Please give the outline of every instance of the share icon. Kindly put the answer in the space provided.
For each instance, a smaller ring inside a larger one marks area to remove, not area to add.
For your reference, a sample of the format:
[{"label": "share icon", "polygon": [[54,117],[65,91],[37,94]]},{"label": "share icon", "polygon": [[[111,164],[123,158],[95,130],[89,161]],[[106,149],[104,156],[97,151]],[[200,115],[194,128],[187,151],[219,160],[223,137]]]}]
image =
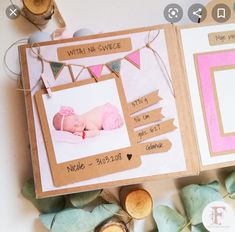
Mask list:
[{"label": "share icon", "polygon": [[191,21],[195,23],[198,23],[204,21],[207,15],[207,11],[205,7],[201,4],[194,4],[189,8],[188,13],[188,15]]},{"label": "share icon", "polygon": [[199,8],[199,9],[193,12],[193,15],[197,16],[200,20],[202,17],[202,13],[201,15],[202,11],[202,8]]}]

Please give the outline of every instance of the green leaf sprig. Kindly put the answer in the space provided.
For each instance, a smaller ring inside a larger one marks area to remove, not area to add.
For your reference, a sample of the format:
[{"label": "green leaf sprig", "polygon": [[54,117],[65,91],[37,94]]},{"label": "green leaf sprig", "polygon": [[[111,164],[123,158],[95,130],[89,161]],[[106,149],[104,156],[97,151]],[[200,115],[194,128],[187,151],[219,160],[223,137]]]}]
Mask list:
[{"label": "green leaf sprig", "polygon": [[193,184],[186,186],[180,190],[180,196],[186,213],[186,217],[182,216],[179,212],[166,206],[161,205],[157,207],[153,210],[153,216],[158,228],[158,232],[185,232],[189,231],[194,232],[207,232],[206,228],[202,225],[202,214],[205,207],[210,203],[214,201],[224,201],[228,195],[231,199],[235,199],[235,171],[228,175],[225,179],[225,186],[228,193],[223,197],[219,191],[220,187],[219,181],[215,181],[211,183],[203,185]]}]

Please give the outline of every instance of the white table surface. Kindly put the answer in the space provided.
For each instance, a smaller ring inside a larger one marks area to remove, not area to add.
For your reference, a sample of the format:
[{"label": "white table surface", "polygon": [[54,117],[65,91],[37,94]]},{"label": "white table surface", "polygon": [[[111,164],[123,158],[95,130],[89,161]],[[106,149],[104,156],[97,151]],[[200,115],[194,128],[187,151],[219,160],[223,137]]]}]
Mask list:
[{"label": "white table surface", "polygon": [[[32,176],[32,171],[28,141],[26,119],[23,97],[21,93],[16,91],[16,82],[11,79],[13,76],[7,74],[1,65],[0,72],[0,146],[1,150],[0,161],[0,231],[5,232],[47,232],[37,219],[38,215],[38,211],[26,200],[22,196],[20,192],[23,184],[25,180]],[[96,32],[105,32],[131,28],[160,24],[166,22],[163,16],[163,10],[166,5],[173,1],[147,0],[143,1],[131,0],[121,0],[117,1],[107,0],[101,0],[97,1],[91,0],[73,0],[67,1],[57,0],[58,4],[61,9],[69,30],[73,31],[85,27],[93,29]],[[166,203],[175,207],[180,210],[182,209],[177,190],[186,184],[195,183],[208,182],[218,178],[223,180],[222,176],[232,168],[228,169],[216,170],[203,173],[198,177],[192,177],[175,180],[159,181],[143,184],[153,196],[156,205],[160,203]],[[22,18],[15,20],[9,20],[5,14],[5,9],[9,4],[9,0],[0,0],[0,58],[2,63],[5,50],[10,45],[16,40],[27,37],[36,29]],[[145,221],[140,221],[136,223],[135,232],[150,231],[154,226],[150,217]],[[9,63],[12,68],[19,71],[19,67],[17,63],[17,49],[13,49],[9,56]],[[182,5],[185,11],[194,1],[189,0],[177,0],[176,2]],[[55,24],[52,22],[43,30],[51,33],[55,28]],[[190,23],[186,13],[181,23]],[[196,2],[206,3],[209,1],[195,1]],[[19,4],[19,0],[13,1]]]}]

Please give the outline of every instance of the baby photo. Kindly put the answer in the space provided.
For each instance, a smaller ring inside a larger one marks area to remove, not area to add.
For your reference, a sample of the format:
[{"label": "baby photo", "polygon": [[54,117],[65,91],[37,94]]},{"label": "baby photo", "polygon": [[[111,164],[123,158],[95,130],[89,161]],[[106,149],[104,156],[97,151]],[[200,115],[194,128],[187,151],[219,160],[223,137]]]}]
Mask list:
[{"label": "baby photo", "polygon": [[129,135],[123,110],[123,104],[120,99],[118,90],[115,79],[111,79],[93,83],[72,87],[53,92],[53,96],[49,98],[47,94],[43,94],[42,98],[45,111],[47,124],[51,139],[55,156],[58,164],[90,156],[125,148],[131,146]]},{"label": "baby photo", "polygon": [[61,106],[61,107],[58,113],[56,113],[53,119],[53,125],[56,130],[61,131],[66,131],[71,133],[74,135],[82,137],[82,139],[98,136],[101,130],[114,130],[123,127],[123,119],[118,110],[115,106],[110,103],[106,103],[106,104],[96,107],[80,115],[76,113],[72,107],[66,106]]}]

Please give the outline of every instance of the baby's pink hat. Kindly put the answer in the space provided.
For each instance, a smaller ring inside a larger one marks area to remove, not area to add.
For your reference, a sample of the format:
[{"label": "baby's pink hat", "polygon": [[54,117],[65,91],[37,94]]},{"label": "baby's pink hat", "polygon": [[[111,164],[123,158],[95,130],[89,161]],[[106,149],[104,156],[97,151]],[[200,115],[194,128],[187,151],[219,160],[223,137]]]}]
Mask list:
[{"label": "baby's pink hat", "polygon": [[61,107],[58,113],[56,113],[53,119],[53,125],[56,130],[60,130],[63,131],[63,127],[64,119],[66,116],[70,116],[75,115],[74,109],[71,107],[65,106],[61,106]]}]

